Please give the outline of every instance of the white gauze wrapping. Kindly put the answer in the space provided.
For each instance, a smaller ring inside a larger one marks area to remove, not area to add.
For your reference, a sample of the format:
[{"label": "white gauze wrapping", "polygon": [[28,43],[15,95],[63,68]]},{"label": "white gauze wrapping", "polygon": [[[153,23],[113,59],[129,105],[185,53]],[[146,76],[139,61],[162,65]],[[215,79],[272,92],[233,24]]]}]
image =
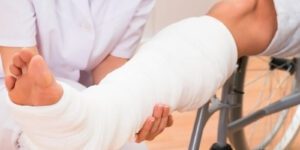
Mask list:
[{"label": "white gauze wrapping", "polygon": [[142,46],[134,57],[129,62],[119,69],[108,75],[99,85],[88,88],[81,93],[64,84],[64,96],[57,104],[45,107],[30,107],[18,106],[11,103],[15,117],[24,130],[22,138],[25,146],[31,149],[99,149],[103,150],[118,149],[139,131],[147,117],[151,116],[155,104],[160,103],[167,104],[173,110],[184,111],[198,108],[204,105],[215,92],[222,85],[235,69],[237,57],[237,49],[233,37],[229,31],[220,21],[208,16],[203,16],[184,20],[168,27],[156,35],[153,39]]}]

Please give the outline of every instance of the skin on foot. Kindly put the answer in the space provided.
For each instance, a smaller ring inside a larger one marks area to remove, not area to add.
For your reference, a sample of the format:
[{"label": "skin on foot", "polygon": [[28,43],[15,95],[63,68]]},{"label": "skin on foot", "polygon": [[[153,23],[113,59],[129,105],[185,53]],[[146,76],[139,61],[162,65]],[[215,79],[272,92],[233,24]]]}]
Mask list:
[{"label": "skin on foot", "polygon": [[34,55],[32,52],[24,50],[14,55],[13,58],[12,63],[9,67],[11,74],[6,77],[5,82],[9,95],[10,99],[16,104],[20,105],[39,106],[52,105],[59,101],[59,100],[63,94],[63,90],[61,86],[56,82],[51,72],[42,57],[38,55]]}]

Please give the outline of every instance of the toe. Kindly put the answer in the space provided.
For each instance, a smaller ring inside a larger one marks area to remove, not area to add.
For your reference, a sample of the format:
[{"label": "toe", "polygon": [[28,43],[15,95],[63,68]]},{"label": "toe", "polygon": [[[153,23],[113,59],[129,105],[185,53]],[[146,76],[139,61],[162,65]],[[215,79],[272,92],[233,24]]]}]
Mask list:
[{"label": "toe", "polygon": [[5,79],[5,84],[8,91],[11,91],[14,87],[16,82],[16,78],[15,78],[12,76],[7,76]]},{"label": "toe", "polygon": [[47,65],[42,57],[38,55],[37,55],[33,57],[29,65],[28,72],[29,73],[31,77],[33,77],[38,85],[42,87],[46,87],[52,85],[54,81],[53,77]]},{"label": "toe", "polygon": [[17,55],[16,53],[13,57],[13,64],[17,67],[22,68],[25,64],[25,63],[20,56],[19,52]]},{"label": "toe", "polygon": [[28,64],[31,60],[34,55],[34,53],[30,51],[24,50],[25,51],[21,51],[19,54],[20,57],[23,62]]},{"label": "toe", "polygon": [[10,72],[15,76],[19,76],[22,75],[22,70],[13,64],[12,63],[9,67]]}]

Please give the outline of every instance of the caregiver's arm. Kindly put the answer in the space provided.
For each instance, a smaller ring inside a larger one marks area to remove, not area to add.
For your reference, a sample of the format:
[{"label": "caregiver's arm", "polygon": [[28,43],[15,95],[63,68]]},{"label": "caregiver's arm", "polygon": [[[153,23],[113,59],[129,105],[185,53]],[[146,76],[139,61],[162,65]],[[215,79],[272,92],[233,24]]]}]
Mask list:
[{"label": "caregiver's arm", "polygon": [[93,82],[94,84],[98,84],[105,76],[114,70],[120,67],[125,64],[128,60],[127,58],[123,58],[110,55],[106,57],[104,61],[97,65],[95,69],[94,68],[92,72],[93,78]]},{"label": "caregiver's arm", "polygon": [[33,6],[30,1],[26,0],[18,0],[17,5],[15,1],[7,0],[1,0],[0,3],[0,44],[1,56],[3,64],[3,68],[6,75],[10,73],[8,69],[11,63],[13,55],[23,49],[27,49],[34,52],[37,52],[35,45],[36,45],[36,23],[35,12]]}]

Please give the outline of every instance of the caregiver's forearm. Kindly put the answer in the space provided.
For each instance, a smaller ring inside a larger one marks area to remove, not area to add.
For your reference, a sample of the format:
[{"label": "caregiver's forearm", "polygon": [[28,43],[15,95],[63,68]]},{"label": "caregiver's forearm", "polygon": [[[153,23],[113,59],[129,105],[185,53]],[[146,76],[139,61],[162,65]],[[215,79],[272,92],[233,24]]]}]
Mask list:
[{"label": "caregiver's forearm", "polygon": [[97,65],[95,69],[94,68],[92,72],[93,78],[93,84],[97,84],[108,74],[114,70],[120,67],[125,64],[128,60],[127,58],[122,58],[110,55],[106,57],[104,61]]}]

